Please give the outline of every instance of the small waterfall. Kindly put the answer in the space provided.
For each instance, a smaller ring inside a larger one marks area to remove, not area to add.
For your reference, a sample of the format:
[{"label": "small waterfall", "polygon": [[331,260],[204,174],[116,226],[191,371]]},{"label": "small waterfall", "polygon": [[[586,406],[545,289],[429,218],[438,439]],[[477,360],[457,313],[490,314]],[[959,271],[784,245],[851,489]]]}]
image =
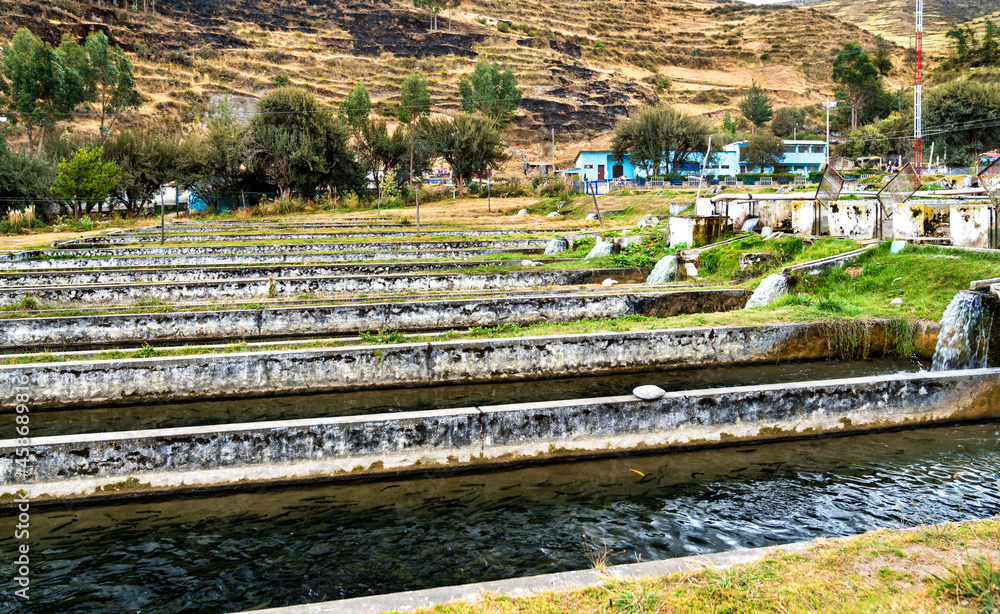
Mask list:
[{"label": "small waterfall", "polygon": [[549,241],[544,252],[545,255],[552,255],[564,252],[568,249],[568,241],[564,238],[554,238]]},{"label": "small waterfall", "polygon": [[677,256],[673,255],[668,255],[657,262],[646,280],[646,284],[662,284],[671,282],[676,280],[677,276],[678,264]]},{"label": "small waterfall", "polygon": [[943,316],[932,365],[932,370],[937,371],[963,369],[985,368],[989,366],[988,359],[990,340],[995,314],[997,310],[997,298],[982,292],[960,291],[952,300]]},{"label": "small waterfall", "polygon": [[788,280],[786,276],[780,273],[774,273],[765,278],[755,290],[745,306],[745,309],[769,305],[783,295],[787,293],[788,289]]},{"label": "small waterfall", "polygon": [[740,232],[748,232],[756,230],[759,222],[759,218],[755,217],[750,217],[745,220]]}]

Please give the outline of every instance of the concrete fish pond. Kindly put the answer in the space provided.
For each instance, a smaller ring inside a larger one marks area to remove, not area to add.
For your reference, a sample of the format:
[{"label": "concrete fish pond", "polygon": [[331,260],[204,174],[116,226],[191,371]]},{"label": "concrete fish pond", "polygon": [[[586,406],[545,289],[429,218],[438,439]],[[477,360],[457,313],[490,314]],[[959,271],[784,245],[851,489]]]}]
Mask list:
[{"label": "concrete fish pond", "polygon": [[[261,254],[307,252],[366,251],[378,251],[389,252],[407,249],[440,250],[459,249],[505,249],[532,248],[545,249],[549,239],[495,239],[483,241],[468,240],[462,241],[451,240],[394,242],[378,241],[373,242],[269,243],[246,243],[215,245],[191,245],[148,247],[137,246],[129,247],[105,247],[83,243],[66,243],[54,254],[69,253],[76,257],[128,256],[147,255],[197,255],[220,254]],[[239,241],[281,241],[280,237],[269,235],[264,238],[240,238]],[[224,237],[219,242],[234,242],[235,237]],[[202,238],[199,243],[208,241]]]},{"label": "concrete fish pond", "polygon": [[452,259],[452,268],[465,265],[465,261],[494,257],[502,254],[539,255],[544,251],[540,248],[497,248],[493,249],[417,250],[371,251],[301,252],[258,254],[254,253],[236,254],[216,253],[184,256],[172,255],[161,256],[140,254],[133,256],[107,256],[79,257],[73,252],[68,253],[30,252],[20,260],[0,260],[0,270],[15,271],[34,271],[158,267],[200,267],[246,265],[254,266],[328,263],[343,262],[369,262],[388,261],[405,262]]},{"label": "concrete fish pond", "polygon": [[[526,337],[261,352],[243,352],[171,357],[0,365],[0,389],[13,400],[13,384],[26,378],[37,386],[32,398],[34,408],[143,403],[368,389],[529,380],[575,376],[635,372],[654,369],[833,359],[840,351],[830,343],[830,327],[821,324],[750,327],[702,328]],[[885,354],[894,344],[891,327],[875,324],[870,328],[871,342],[868,351],[873,357]],[[13,403],[2,406],[10,412]]]},{"label": "concrete fish pond", "polygon": [[356,304],[193,311],[158,313],[0,319],[0,349],[11,351],[26,347],[43,346],[49,349],[100,346],[131,343],[283,338],[352,333],[369,330],[418,331],[507,324],[528,324],[540,322],[611,318],[633,315],[669,317],[685,313],[707,313],[741,308],[746,299],[746,290],[681,290],[670,292],[571,294],[540,293],[532,296],[511,296],[454,300],[413,300]]},{"label": "concrete fish pond", "polygon": [[[611,565],[776,545],[854,534],[932,516],[939,522],[991,516],[1000,504],[993,476],[1000,467],[995,423],[727,448],[504,469],[483,474],[455,474],[423,479],[344,482],[153,500],[124,500],[89,506],[32,507],[31,525],[34,580],[48,589],[33,595],[24,611],[98,614],[142,610],[173,612],[181,602],[190,610],[228,612],[330,601],[315,611],[340,612],[339,599],[589,568],[581,536],[607,536]],[[0,535],[0,561],[13,562],[15,512],[6,511],[0,520],[9,530]],[[12,605],[12,595],[5,591],[0,607]]]},{"label": "concrete fish pond", "polygon": [[639,269],[579,269],[569,270],[513,271],[508,273],[420,274],[405,274],[364,276],[249,278],[241,277],[211,281],[169,282],[97,285],[10,287],[0,289],[0,304],[14,305],[29,297],[48,304],[84,304],[88,303],[121,304],[150,300],[169,302],[199,300],[233,301],[269,298],[293,298],[300,295],[317,296],[331,296],[354,293],[422,292],[446,290],[452,291],[531,288],[536,287],[595,284],[606,278],[612,278],[623,283],[640,282],[646,275]]},{"label": "concrete fish pond", "polygon": [[[624,546],[651,558],[769,545],[884,526],[903,498],[934,491],[925,470],[1000,472],[994,422],[1000,419],[1000,365],[990,348],[1000,316],[993,279],[957,295],[939,327],[907,278],[883,268],[915,264],[928,249],[798,236],[784,224],[766,239],[748,228],[734,237],[729,218],[709,212],[697,219],[712,230],[703,241],[678,241],[665,214],[647,228],[572,228],[590,209],[549,219],[537,207],[518,217],[519,205],[488,223],[464,227],[440,215],[417,232],[399,217],[212,220],[170,223],[160,246],[158,228],[149,226],[56,243],[56,248],[0,253],[0,416],[31,430],[0,433],[0,523],[15,518],[17,496],[30,497],[39,553],[36,583],[64,592],[31,602],[36,611],[233,611],[307,603],[339,612],[335,599],[585,567],[574,553],[583,531],[628,541]],[[899,299],[915,312],[858,310],[832,284],[870,287],[899,278]],[[978,515],[1000,501],[1000,495],[976,482],[962,505]],[[921,513],[954,515],[949,503],[927,497],[912,505]],[[990,277],[991,255],[976,254],[968,269]],[[935,266],[953,267],[960,258],[934,252]],[[287,568],[292,586],[278,587],[276,568]],[[744,311],[753,289],[769,298]],[[956,441],[976,443],[963,457]],[[747,253],[760,258],[740,268]],[[940,302],[941,287],[926,292]]]},{"label": "concrete fish pond", "polygon": [[339,473],[426,471],[429,465],[502,464],[522,458],[595,454],[704,445],[711,442],[756,441],[920,423],[926,424],[995,418],[1000,404],[1000,369],[924,374],[904,374],[857,379],[669,393],[653,402],[621,397],[408,413],[404,416],[382,415],[255,423],[35,438],[32,447],[33,482],[18,482],[15,463],[17,442],[0,441],[0,479],[15,490],[26,490],[32,497],[88,495],[130,476],[155,488],[312,478]]},{"label": "concrete fish pond", "polygon": [[[104,266],[91,270],[51,270],[42,272],[14,273],[0,273],[0,287],[16,287],[70,285],[90,285],[165,282],[208,281],[255,278],[351,276],[355,275],[376,276],[381,275],[454,270],[459,267],[466,269],[478,267],[518,267],[522,261],[512,260],[476,260],[458,263],[452,260],[444,260],[439,262],[347,263],[227,267],[192,267],[115,269]],[[545,262],[567,262],[556,258]]]}]

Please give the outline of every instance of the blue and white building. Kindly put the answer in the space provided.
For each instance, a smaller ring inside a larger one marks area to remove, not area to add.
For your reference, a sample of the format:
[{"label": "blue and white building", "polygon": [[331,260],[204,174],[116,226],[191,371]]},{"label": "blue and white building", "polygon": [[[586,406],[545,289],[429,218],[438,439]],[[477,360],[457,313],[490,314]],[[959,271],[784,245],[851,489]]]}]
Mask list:
[{"label": "blue and white building", "polygon": [[[768,167],[762,170],[748,168],[742,151],[748,141],[739,141],[725,146],[722,151],[711,155],[705,171],[706,176],[731,176],[741,173],[752,172],[775,173],[791,173],[807,176],[809,172],[821,170],[827,156],[827,144],[822,141],[796,140],[783,140],[784,158],[776,167]],[[589,151],[579,152],[573,173],[578,175],[580,180],[601,181],[621,178],[630,179],[647,176],[644,169],[634,167],[627,157],[620,163],[615,160],[612,151]],[[667,168],[665,155],[661,168],[668,174],[699,174],[704,153],[691,152],[686,161],[673,168]]]}]

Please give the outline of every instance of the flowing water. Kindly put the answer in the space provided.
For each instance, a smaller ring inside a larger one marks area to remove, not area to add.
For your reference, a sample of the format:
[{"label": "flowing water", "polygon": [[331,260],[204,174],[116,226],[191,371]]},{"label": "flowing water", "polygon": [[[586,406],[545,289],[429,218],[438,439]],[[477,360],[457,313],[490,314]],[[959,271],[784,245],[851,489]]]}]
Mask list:
[{"label": "flowing water", "polygon": [[[448,386],[248,399],[208,402],[41,412],[32,415],[32,435],[41,436],[219,424],[387,413],[625,395],[640,385],[653,384],[669,391],[869,376],[922,370],[927,366],[917,360],[879,359],[866,361],[795,363],[698,369],[679,369],[632,374],[493,384]],[[12,422],[6,437],[14,437]]]},{"label": "flowing water", "polygon": [[997,307],[997,299],[984,292],[960,291],[952,300],[944,313],[933,360],[933,371],[961,369],[988,368],[990,339]]},{"label": "flowing water", "polygon": [[[31,510],[31,600],[16,604],[10,589],[0,593],[0,610],[34,613],[227,612],[585,568],[589,565],[583,536],[616,551],[613,564],[697,554],[774,545],[915,523],[986,517],[999,512],[1000,426],[992,423],[541,466],[517,470],[406,481],[314,486],[208,497],[136,502],[91,507]],[[13,517],[7,510],[0,517],[0,564],[9,571],[14,560]]]},{"label": "flowing water", "polygon": [[650,273],[646,280],[646,284],[664,284],[677,280],[678,258],[674,255],[668,255],[658,261]]},{"label": "flowing water", "polygon": [[745,305],[745,309],[769,305],[783,295],[788,292],[788,281],[786,277],[778,272],[770,275],[762,281],[754,291],[751,297]]}]

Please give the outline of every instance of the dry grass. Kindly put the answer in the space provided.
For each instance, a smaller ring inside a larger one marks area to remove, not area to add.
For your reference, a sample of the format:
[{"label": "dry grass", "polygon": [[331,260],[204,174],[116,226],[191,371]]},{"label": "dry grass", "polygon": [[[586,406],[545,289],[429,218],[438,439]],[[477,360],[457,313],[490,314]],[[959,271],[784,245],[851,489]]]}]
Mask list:
[{"label": "dry grass", "polygon": [[970,598],[955,598],[933,575],[947,574],[946,568],[969,563],[975,556],[995,556],[1000,543],[1000,523],[994,519],[960,525],[920,527],[908,531],[880,530],[849,538],[832,540],[820,539],[817,545],[801,555],[779,554],[748,564],[632,581],[610,580],[602,586],[574,591],[513,598],[489,593],[475,603],[457,602],[419,612],[442,614],[536,614],[579,613],[583,614],[632,613],[730,613],[751,614],[781,612],[839,613],[866,612],[934,612],[941,613],[986,611]]}]

